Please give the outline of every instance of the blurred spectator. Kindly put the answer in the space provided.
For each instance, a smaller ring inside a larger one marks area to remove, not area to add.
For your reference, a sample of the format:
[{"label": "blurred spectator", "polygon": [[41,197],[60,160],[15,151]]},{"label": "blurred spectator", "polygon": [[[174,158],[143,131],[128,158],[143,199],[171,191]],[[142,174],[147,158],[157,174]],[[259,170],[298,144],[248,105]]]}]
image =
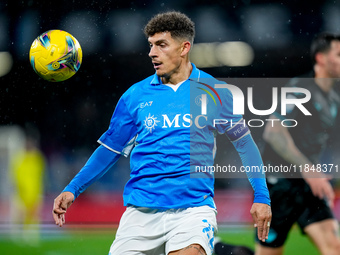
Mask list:
[{"label": "blurred spectator", "polygon": [[18,241],[25,241],[33,245],[39,241],[39,228],[40,218],[39,213],[43,200],[43,195],[44,189],[43,180],[45,169],[45,159],[43,154],[39,148],[39,132],[34,125],[28,124],[25,128],[25,146],[24,150],[18,152],[12,159],[10,166],[10,171],[13,183],[13,216],[12,214],[13,223],[22,224],[23,228],[22,235]]}]

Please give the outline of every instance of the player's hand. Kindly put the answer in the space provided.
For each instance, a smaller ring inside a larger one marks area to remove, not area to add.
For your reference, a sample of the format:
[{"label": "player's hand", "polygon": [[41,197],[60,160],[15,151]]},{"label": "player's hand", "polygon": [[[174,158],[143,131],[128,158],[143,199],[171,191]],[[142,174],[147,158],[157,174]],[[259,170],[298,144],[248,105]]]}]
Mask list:
[{"label": "player's hand", "polygon": [[254,223],[254,227],[257,227],[257,231],[258,239],[264,243],[267,238],[268,240],[268,235],[271,221],[272,217],[271,207],[269,205],[260,203],[253,203],[252,207],[250,211],[251,214],[253,218]]},{"label": "player's hand", "polygon": [[[335,196],[334,191],[329,181],[332,178],[322,173],[315,173],[311,177],[311,174],[305,173],[304,172],[303,176],[307,184],[308,184],[312,191],[313,195],[319,198],[320,199],[326,199],[330,207],[333,208],[334,204],[334,200]],[[318,176],[315,175],[318,174]]]},{"label": "player's hand", "polygon": [[54,201],[53,210],[52,212],[55,223],[61,227],[65,222],[65,215],[67,208],[69,208],[71,205],[74,199],[74,194],[70,192],[62,192]]}]

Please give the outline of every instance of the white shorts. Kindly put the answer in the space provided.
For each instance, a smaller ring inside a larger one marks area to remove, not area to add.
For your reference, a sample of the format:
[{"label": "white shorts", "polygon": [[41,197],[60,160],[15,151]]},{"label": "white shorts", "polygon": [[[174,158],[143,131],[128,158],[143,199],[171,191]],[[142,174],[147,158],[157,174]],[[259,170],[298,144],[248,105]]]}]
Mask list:
[{"label": "white shorts", "polygon": [[180,250],[192,244],[198,244],[202,246],[207,255],[211,255],[213,250],[214,234],[217,230],[216,215],[216,210],[207,206],[202,206],[183,209],[158,210],[140,207],[128,207],[122,216],[116,235],[116,237],[110,249],[109,255],[165,255],[172,251]]}]

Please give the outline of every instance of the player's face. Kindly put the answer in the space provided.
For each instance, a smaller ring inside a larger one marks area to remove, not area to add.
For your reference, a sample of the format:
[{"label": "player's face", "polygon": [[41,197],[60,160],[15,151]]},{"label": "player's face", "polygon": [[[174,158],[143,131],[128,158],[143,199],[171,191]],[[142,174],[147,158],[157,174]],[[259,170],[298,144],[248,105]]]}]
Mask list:
[{"label": "player's face", "polygon": [[326,57],[326,68],[328,73],[331,78],[340,78],[340,42],[338,41],[332,41],[330,50],[327,52]]},{"label": "player's face", "polygon": [[149,55],[152,60],[152,62],[158,76],[165,77],[170,77],[175,73],[179,72],[181,64],[183,63],[182,53],[183,47],[183,43],[179,40],[172,38],[170,32],[161,32],[163,33],[158,33],[148,38],[150,49]]}]

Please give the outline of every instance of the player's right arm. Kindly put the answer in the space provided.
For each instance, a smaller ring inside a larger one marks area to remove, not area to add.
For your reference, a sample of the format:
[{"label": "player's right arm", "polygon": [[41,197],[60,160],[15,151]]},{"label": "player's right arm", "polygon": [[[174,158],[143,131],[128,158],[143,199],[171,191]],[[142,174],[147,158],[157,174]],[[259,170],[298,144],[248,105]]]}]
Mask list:
[{"label": "player's right arm", "polygon": [[66,187],[63,191],[54,201],[53,210],[52,212],[55,223],[61,227],[65,222],[65,215],[66,211],[71,205],[76,198],[88,187],[94,182],[100,178],[116,163],[120,156],[120,155],[108,149],[101,144],[94,152],[84,166],[80,171],[72,180]]},{"label": "player's right arm", "polygon": [[58,197],[55,199],[53,209],[53,217],[57,225],[62,226],[65,222],[64,216],[67,209],[78,196],[88,187],[94,182],[103,176],[117,161],[121,155],[127,156],[133,148],[135,139],[137,135],[136,125],[129,109],[130,95],[129,89],[119,100],[112,116],[109,128],[99,139],[98,141],[101,145],[95,150],[84,166],[76,176],[72,180]]},{"label": "player's right arm", "polygon": [[[274,151],[286,161],[296,166],[303,165],[303,166],[308,165],[312,166],[312,162],[298,149],[294,142],[294,141],[287,128],[283,126],[277,121],[269,121],[266,125],[263,135],[263,139],[272,147]],[[329,182],[328,183],[329,178],[327,178],[321,173],[302,172],[302,176],[307,183],[310,187],[314,195],[321,199],[326,197],[329,202],[331,206],[333,204],[334,196],[334,192]],[[273,114],[269,119],[278,119]],[[321,175],[319,176],[307,176],[315,174]]]}]

